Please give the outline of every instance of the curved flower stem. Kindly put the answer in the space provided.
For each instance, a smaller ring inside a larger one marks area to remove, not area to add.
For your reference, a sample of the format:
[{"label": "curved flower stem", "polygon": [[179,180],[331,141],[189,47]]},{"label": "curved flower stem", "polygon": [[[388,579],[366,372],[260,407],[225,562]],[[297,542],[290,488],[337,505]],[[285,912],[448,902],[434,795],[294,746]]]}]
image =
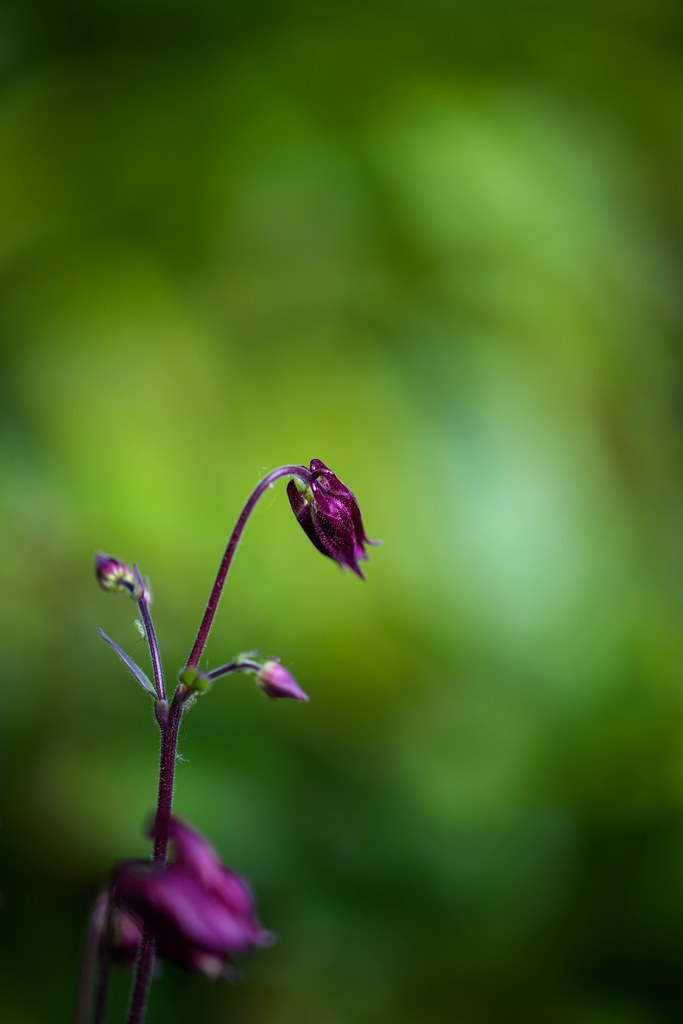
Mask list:
[{"label": "curved flower stem", "polygon": [[205,647],[222,592],[223,586],[235,552],[246,524],[258,500],[275,481],[285,476],[296,476],[307,486],[311,480],[311,473],[306,467],[290,465],[277,468],[268,474],[256,487],[247,501],[232,532],[224,554],[191,652],[185,668],[196,668]]},{"label": "curved flower stem", "polygon": [[262,664],[253,660],[244,658],[238,660],[212,670],[207,675],[208,679],[215,680],[221,677],[234,672],[258,672],[263,668]]},{"label": "curved flower stem", "polygon": [[[166,862],[173,797],[177,740],[184,703],[188,696],[188,690],[181,685],[177,688],[166,717],[163,709],[157,716],[161,731],[161,744],[157,808],[154,826],[154,846],[153,863],[161,868]],[[127,1024],[141,1024],[144,1018],[154,959],[154,940],[149,929],[145,927],[132,991],[127,1020]]]},{"label": "curved flower stem", "polygon": [[[191,696],[191,690],[182,684],[178,686],[167,710],[163,677],[158,646],[145,595],[143,582],[136,564],[134,568],[136,583],[136,598],[149,645],[158,697],[156,715],[161,731],[161,746],[157,808],[154,827],[154,845],[153,864],[161,868],[166,863],[172,808],[178,731],[185,701]],[[244,506],[227,544],[186,668],[196,668],[206,644],[230,565],[249,517],[261,496],[279,479],[286,476],[296,477],[307,486],[312,480],[311,472],[304,466],[287,465],[273,470],[257,485]],[[128,1011],[127,1024],[142,1024],[147,1003],[154,959],[154,940],[150,929],[145,927]],[[210,675],[210,679],[242,669],[255,670],[261,667],[257,662],[245,661],[224,666]]]}]

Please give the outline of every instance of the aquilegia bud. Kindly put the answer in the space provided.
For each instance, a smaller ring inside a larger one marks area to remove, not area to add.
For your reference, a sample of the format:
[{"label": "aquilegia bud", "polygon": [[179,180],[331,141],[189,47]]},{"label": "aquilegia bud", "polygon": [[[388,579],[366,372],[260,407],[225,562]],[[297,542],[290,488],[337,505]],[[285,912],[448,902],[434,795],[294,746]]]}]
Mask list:
[{"label": "aquilegia bud", "polygon": [[98,582],[103,589],[118,593],[122,592],[135,593],[135,580],[133,572],[127,564],[111,556],[98,552],[95,558],[95,573]]},{"label": "aquilegia bud", "polygon": [[254,901],[247,883],[238,875],[220,864],[213,849],[204,838],[177,819],[171,818],[169,833],[175,849],[175,859],[162,868],[143,862],[129,862],[118,868],[113,887],[114,897],[120,907],[136,916],[151,931],[159,955],[185,968],[215,978],[229,974],[234,954],[245,953],[256,947],[272,944],[273,936],[262,928],[256,917]]},{"label": "aquilegia bud", "polygon": [[259,687],[268,697],[275,699],[287,698],[304,701],[309,701],[308,697],[287,669],[280,664],[278,659],[272,659],[265,662],[257,674],[256,680]]},{"label": "aquilegia bud", "polygon": [[359,506],[352,492],[319,459],[313,459],[310,464],[311,480],[304,490],[300,490],[296,480],[290,480],[287,491],[291,506],[298,521],[311,541],[319,551],[337,562],[340,567],[348,567],[361,578],[365,578],[358,564],[359,560],[368,560],[364,545],[378,543],[369,540],[365,533]]}]

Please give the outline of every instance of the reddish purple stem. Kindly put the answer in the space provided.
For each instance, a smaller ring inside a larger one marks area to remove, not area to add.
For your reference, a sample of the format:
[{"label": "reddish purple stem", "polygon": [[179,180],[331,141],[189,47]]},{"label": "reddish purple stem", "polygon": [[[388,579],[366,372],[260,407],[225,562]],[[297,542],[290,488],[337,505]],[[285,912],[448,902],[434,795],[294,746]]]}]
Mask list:
[{"label": "reddish purple stem", "polygon": [[[160,700],[157,704],[157,718],[161,732],[161,749],[157,808],[155,822],[153,863],[161,867],[166,863],[172,807],[178,730],[188,692],[184,686],[178,685],[166,716],[165,711],[163,678],[157,642],[144,593],[144,586],[137,567],[135,566],[138,605],[143,621],[152,659],[157,690]],[[222,559],[186,668],[196,668],[205,647],[231,563],[247,522],[259,499],[277,479],[287,476],[297,477],[307,486],[311,480],[311,473],[306,467],[290,465],[273,470],[256,487],[247,501],[232,532]],[[145,927],[128,1013],[127,1024],[142,1024],[146,1008],[154,957],[154,941],[149,929]],[[238,669],[231,664],[215,671],[220,675]]]},{"label": "reddish purple stem", "polygon": [[[165,722],[159,721],[161,732],[161,746],[157,808],[154,830],[155,842],[154,846],[153,863],[162,867],[166,862],[173,797],[176,752],[178,731],[187,692],[184,687],[179,686],[170,705]],[[127,1024],[141,1024],[144,1017],[154,958],[154,942],[149,929],[145,927],[128,1014]]]}]

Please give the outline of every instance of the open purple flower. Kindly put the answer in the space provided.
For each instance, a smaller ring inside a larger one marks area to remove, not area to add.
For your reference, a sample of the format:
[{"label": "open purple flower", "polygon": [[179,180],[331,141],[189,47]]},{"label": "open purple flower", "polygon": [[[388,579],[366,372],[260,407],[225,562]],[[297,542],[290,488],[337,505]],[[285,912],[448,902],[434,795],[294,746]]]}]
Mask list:
[{"label": "open purple flower", "polygon": [[233,955],[246,953],[255,947],[270,945],[274,938],[258,923],[253,897],[245,879],[220,864],[214,851],[204,838],[174,817],[168,830],[176,852],[174,860],[161,869],[149,863],[129,862],[119,867],[114,884],[114,898],[123,909],[135,915],[152,933],[159,955],[187,969],[215,978],[229,974]]},{"label": "open purple flower", "polygon": [[310,464],[311,480],[302,492],[294,479],[288,483],[287,492],[292,509],[298,521],[311,541],[320,552],[336,561],[340,567],[348,567],[361,578],[365,578],[357,562],[368,559],[364,544],[377,544],[366,537],[359,506],[353,494],[324,463],[314,458]]}]

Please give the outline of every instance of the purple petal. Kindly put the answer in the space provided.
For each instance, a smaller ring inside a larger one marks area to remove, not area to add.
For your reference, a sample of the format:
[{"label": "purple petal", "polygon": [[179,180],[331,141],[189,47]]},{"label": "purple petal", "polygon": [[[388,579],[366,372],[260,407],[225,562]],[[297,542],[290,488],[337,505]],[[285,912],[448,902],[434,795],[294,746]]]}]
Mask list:
[{"label": "purple petal", "polygon": [[288,482],[286,490],[293,511],[297,519],[308,503],[304,493],[299,490],[295,480],[292,479]]},{"label": "purple petal", "polygon": [[175,861],[192,872],[204,885],[211,886],[220,877],[221,867],[214,849],[199,833],[192,829],[180,820],[174,817],[171,821],[169,827],[169,835],[175,846]]}]

